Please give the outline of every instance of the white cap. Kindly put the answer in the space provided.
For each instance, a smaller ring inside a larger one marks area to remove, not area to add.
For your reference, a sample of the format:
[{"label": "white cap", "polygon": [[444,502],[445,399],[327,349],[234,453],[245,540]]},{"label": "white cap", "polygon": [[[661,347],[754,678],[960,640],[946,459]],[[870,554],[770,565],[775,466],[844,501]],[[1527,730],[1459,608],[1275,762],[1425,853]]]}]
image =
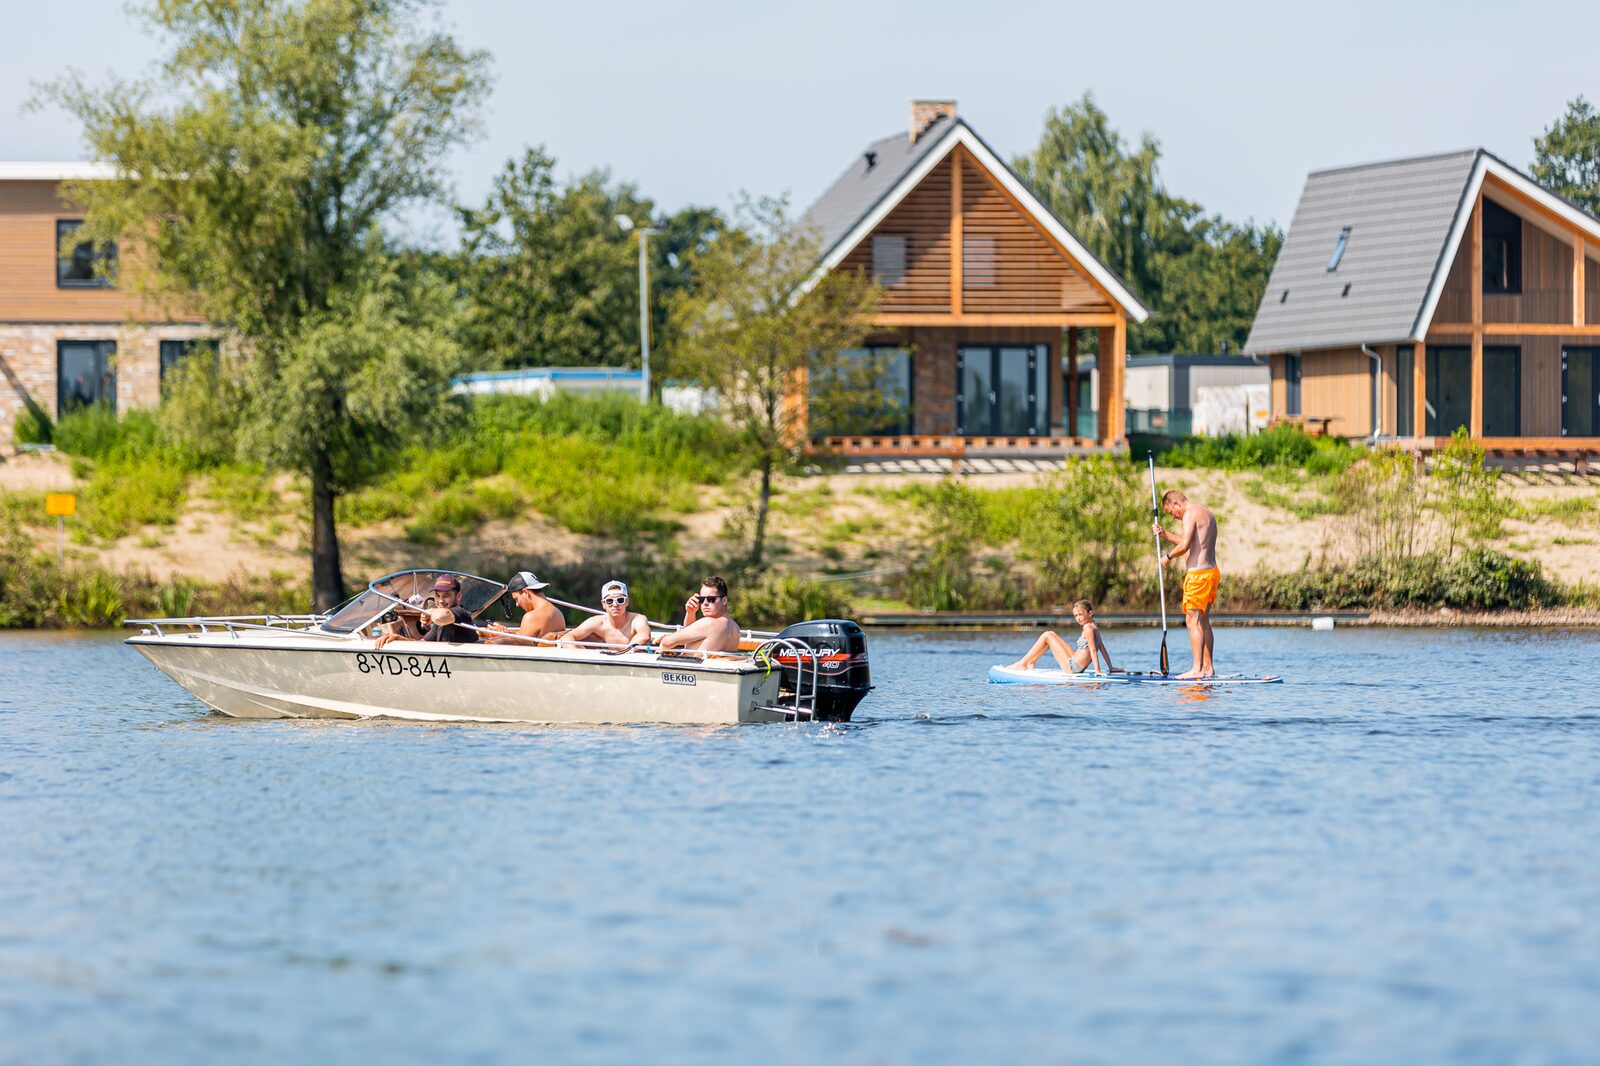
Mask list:
[{"label": "white cap", "polygon": [[619,594],[625,597],[630,596],[626,584],[619,580],[613,580],[605,584],[601,591],[601,598],[603,599],[614,594]]}]

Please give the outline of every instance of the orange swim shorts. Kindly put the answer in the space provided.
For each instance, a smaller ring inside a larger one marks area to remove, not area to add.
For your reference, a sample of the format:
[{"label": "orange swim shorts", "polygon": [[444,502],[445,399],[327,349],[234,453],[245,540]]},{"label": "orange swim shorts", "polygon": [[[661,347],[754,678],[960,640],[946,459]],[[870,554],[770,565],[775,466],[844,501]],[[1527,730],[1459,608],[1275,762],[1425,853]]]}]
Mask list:
[{"label": "orange swim shorts", "polygon": [[1195,610],[1206,611],[1215,603],[1220,584],[1220,571],[1215,567],[1188,571],[1184,579],[1182,591],[1182,609],[1186,611]]}]

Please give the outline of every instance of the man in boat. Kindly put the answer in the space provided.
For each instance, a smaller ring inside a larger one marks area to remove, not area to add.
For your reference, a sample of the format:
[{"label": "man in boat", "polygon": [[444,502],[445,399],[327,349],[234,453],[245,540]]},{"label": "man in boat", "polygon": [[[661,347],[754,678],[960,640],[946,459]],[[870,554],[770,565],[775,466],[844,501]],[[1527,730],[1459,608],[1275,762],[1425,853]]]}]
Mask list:
[{"label": "man in boat", "polygon": [[561,647],[576,644],[602,644],[619,648],[648,644],[651,638],[650,624],[644,614],[629,611],[630,598],[626,584],[614,579],[603,586],[601,596],[604,613],[593,616],[562,635],[559,640]]},{"label": "man in boat", "polygon": [[1190,670],[1177,676],[1181,679],[1204,679],[1214,676],[1213,651],[1213,632],[1208,612],[1216,600],[1220,582],[1216,553],[1217,528],[1214,514],[1209,509],[1188,500],[1183,492],[1173,489],[1162,495],[1162,510],[1183,523],[1180,534],[1169,533],[1158,521],[1152,525],[1154,533],[1175,546],[1160,557],[1163,564],[1180,556],[1188,555],[1188,568],[1182,587],[1182,605],[1190,638],[1193,662]]},{"label": "man in boat", "polygon": [[[461,587],[459,579],[452,575],[445,575],[436,580],[431,591],[436,606],[419,608],[420,614],[429,624],[419,639],[430,642],[473,643],[478,642],[478,634],[473,627],[472,614],[460,605]],[[403,639],[404,635],[396,632],[386,632],[377,638],[375,647],[380,649],[396,640]]]},{"label": "man in boat", "polygon": [[[658,644],[661,651],[678,650],[689,652],[737,652],[740,644],[740,628],[728,613],[730,608],[727,582],[718,575],[703,580],[699,593],[686,600],[684,626],[662,637]],[[701,617],[695,619],[697,611]]]},{"label": "man in boat", "polygon": [[490,623],[489,628],[495,630],[497,634],[483,638],[490,644],[547,644],[567,629],[564,615],[542,592],[550,585],[541,581],[532,572],[522,571],[513,576],[507,584],[507,590],[513,601],[524,613],[519,628],[512,630],[497,623]]}]

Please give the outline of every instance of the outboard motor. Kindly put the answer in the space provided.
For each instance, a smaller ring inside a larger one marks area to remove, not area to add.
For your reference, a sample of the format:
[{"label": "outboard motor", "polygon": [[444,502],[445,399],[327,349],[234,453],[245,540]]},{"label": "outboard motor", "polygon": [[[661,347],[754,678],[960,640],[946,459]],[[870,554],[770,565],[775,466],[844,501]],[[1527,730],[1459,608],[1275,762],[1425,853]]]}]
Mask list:
[{"label": "outboard motor", "polygon": [[[872,688],[864,631],[857,623],[848,620],[826,619],[798,623],[783,629],[778,639],[800,642],[815,651],[815,719],[825,721],[849,721],[856,707]],[[812,685],[812,663],[780,648],[774,656],[781,669],[780,697],[785,703],[810,696]]]}]

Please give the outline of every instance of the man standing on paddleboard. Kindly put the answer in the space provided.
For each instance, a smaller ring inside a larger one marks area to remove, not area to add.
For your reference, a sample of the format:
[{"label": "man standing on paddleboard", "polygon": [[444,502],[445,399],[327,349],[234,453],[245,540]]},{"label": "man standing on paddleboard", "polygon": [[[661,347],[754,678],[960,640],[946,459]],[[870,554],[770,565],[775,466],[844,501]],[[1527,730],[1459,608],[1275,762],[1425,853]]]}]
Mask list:
[{"label": "man standing on paddleboard", "polygon": [[1153,533],[1175,545],[1160,557],[1163,564],[1180,556],[1188,555],[1188,569],[1182,588],[1182,605],[1190,638],[1193,660],[1192,670],[1177,676],[1181,679],[1206,679],[1214,676],[1213,651],[1213,632],[1208,612],[1216,600],[1220,579],[1216,555],[1217,528],[1214,515],[1209,509],[1188,500],[1183,492],[1173,489],[1162,495],[1162,510],[1182,522],[1181,532],[1174,536],[1158,522],[1152,524]]}]

